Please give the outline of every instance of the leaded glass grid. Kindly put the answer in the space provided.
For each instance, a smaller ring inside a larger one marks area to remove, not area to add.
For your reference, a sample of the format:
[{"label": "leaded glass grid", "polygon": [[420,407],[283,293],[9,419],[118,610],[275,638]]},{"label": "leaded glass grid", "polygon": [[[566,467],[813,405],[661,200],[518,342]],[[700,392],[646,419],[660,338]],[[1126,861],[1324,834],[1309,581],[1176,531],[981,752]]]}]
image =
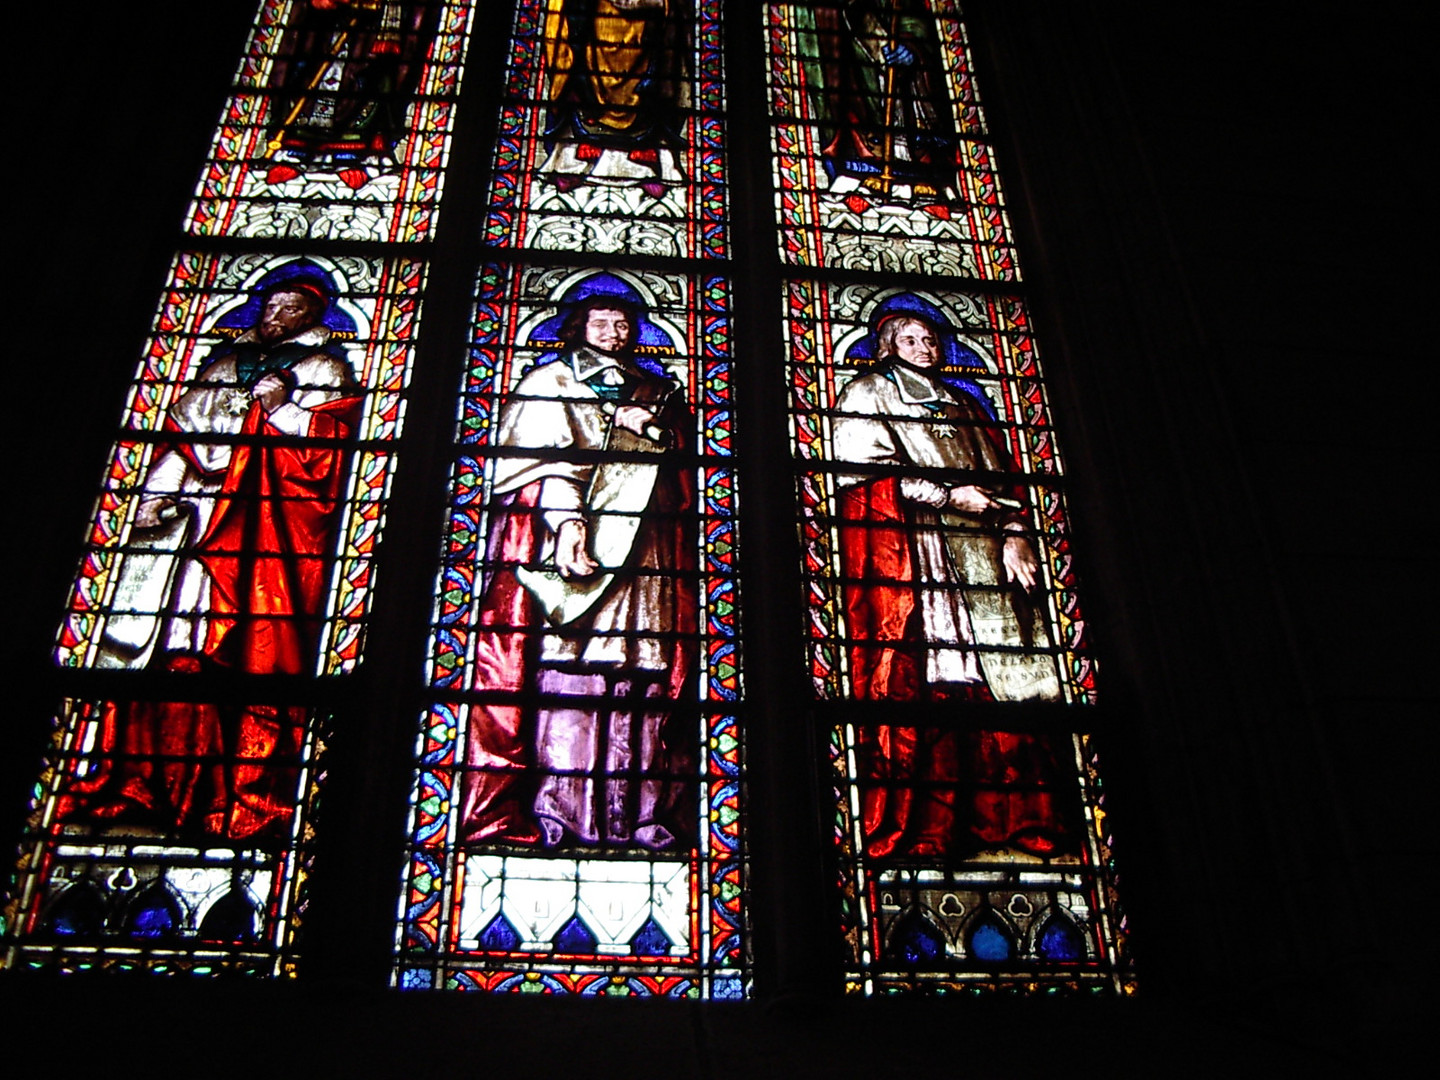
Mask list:
[{"label": "leaded glass grid", "polygon": [[1126,921],[1115,884],[1113,845],[1093,739],[1081,734],[1063,742],[1072,772],[1065,812],[1076,816],[1079,838],[1073,849],[1047,857],[1019,851],[976,852],[958,859],[877,859],[867,856],[857,772],[857,726],[841,725],[831,733],[829,752],[834,784],[834,828],[846,992],[866,995],[1090,992],[1134,993],[1135,986]]},{"label": "leaded glass grid", "polygon": [[[362,663],[379,546],[414,365],[427,263],[395,243],[425,241],[434,225],[471,16],[471,3],[263,0],[186,224],[192,246],[174,256],[123,407],[52,656],[71,695],[60,705],[4,911],[5,965],[63,970],[145,970],[161,974],[293,976],[297,971],[336,682]],[[337,250],[334,240],[385,241],[389,248]]]}]

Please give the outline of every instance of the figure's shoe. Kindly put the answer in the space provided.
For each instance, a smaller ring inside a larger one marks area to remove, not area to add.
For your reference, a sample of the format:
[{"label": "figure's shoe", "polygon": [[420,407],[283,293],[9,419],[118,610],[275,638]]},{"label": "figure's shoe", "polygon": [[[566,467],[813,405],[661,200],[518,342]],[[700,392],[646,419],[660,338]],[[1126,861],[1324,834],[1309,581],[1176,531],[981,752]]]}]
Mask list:
[{"label": "figure's shoe", "polygon": [[552,818],[540,817],[539,822],[542,833],[542,841],[546,847],[557,847],[565,838],[565,829],[561,824]]},{"label": "figure's shoe", "polygon": [[634,840],[638,843],[653,850],[659,850],[669,847],[674,843],[676,838],[672,832],[664,826],[656,824],[638,826],[634,832]]},{"label": "figure's shoe", "polygon": [[290,164],[281,163],[271,166],[266,175],[266,182],[271,185],[280,185],[299,176],[299,170]]},{"label": "figure's shoe", "polygon": [[904,854],[912,856],[926,856],[935,857],[944,855],[948,845],[942,840],[922,837],[909,845]]},{"label": "figure's shoe", "polygon": [[365,170],[358,168],[346,168],[338,171],[337,175],[344,184],[353,190],[357,190],[364,186],[369,180],[369,175]]},{"label": "figure's shoe", "polygon": [[1054,837],[1047,832],[1039,828],[1029,828],[1020,831],[1011,837],[1011,843],[1027,854],[1042,856],[1049,856],[1056,852],[1059,845]]}]

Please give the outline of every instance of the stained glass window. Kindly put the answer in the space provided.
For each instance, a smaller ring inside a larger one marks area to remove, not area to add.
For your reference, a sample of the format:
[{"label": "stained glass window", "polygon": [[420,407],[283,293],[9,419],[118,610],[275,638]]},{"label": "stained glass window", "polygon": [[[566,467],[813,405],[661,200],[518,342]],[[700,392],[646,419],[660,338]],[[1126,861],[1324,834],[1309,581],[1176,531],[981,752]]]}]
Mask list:
[{"label": "stained glass window", "polygon": [[399,985],[530,992],[730,998],[744,994],[743,853],[740,840],[735,484],[731,460],[730,298],[726,279],[669,273],[494,264],[481,270],[469,363],[464,382],[430,661],[430,680],[441,696],[423,719],[411,821],[410,864],[401,912]]},{"label": "stained glass window", "polygon": [[723,257],[728,253],[723,127],[724,100],[718,0],[520,0],[517,10],[485,232],[487,242],[508,247],[664,256]]},{"label": "stained glass window", "polygon": [[37,786],[4,921],[11,963],[64,970],[142,968],[163,972],[289,974],[294,973],[335,691],[362,663],[379,546],[414,362],[427,264],[396,243],[361,254],[334,249],[333,239],[423,241],[433,222],[470,14],[469,3],[263,2],[190,217],[191,247],[175,256],[121,413],[53,654],[67,692],[55,714],[50,751]]},{"label": "stained glass window", "polygon": [[1078,596],[1062,460],[1025,297],[980,282],[1020,280],[957,7],[946,0],[844,0],[767,7],[780,255],[785,263],[842,268],[848,276],[790,279],[784,286],[786,362],[807,623],[807,665],[816,700],[827,703],[845,985],[860,993],[1129,988],[1128,965],[1096,760],[1083,715],[1096,698],[1096,666]]},{"label": "stained glass window", "polygon": [[[37,967],[290,975],[302,970],[305,925],[328,831],[318,800],[342,787],[335,761],[395,775],[391,831],[408,814],[390,972],[399,988],[739,1000],[752,992],[736,472],[783,463],[788,435],[794,488],[747,509],[794,525],[798,546],[759,553],[751,586],[799,581],[804,621],[789,640],[799,693],[751,654],[758,686],[811,715],[760,745],[799,744],[812,716],[829,742],[815,768],[835,876],[831,970],[858,994],[1131,987],[1095,740],[1096,660],[1080,603],[1065,469],[963,24],[953,0],[825,0],[759,5],[739,49],[767,72],[769,146],[741,161],[754,181],[773,165],[776,248],[746,252],[744,239],[769,232],[730,204],[720,0],[515,0],[504,69],[489,71],[479,178],[450,191],[480,209],[481,266],[460,262],[469,241],[433,245],[474,5],[468,1],[263,0],[122,413],[55,648],[61,699],[6,912],[8,963]],[[427,406],[435,514],[385,524],[416,358],[446,351],[418,333],[426,307],[473,305],[459,395],[424,358],[413,399]],[[405,533],[407,551],[434,551],[440,562],[425,640],[402,641],[374,593],[381,531]],[[790,425],[735,437],[735,367]],[[375,732],[415,731],[413,757],[355,747],[355,713]],[[363,705],[378,657],[406,683]],[[745,307],[742,366],[731,363],[737,282]],[[393,857],[378,834],[366,873]]]},{"label": "stained glass window", "polygon": [[187,232],[205,236],[391,241],[424,240],[433,233],[473,8],[470,0],[398,3],[367,0],[264,0],[225,108],[187,222]]}]

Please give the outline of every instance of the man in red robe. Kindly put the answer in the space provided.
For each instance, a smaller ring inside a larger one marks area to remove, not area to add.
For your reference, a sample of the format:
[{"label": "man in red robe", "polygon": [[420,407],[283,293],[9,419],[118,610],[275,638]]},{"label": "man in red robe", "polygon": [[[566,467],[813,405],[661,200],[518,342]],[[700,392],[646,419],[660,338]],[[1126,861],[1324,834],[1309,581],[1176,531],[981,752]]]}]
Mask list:
[{"label": "man in red robe", "polygon": [[[971,395],[941,378],[943,334],[926,320],[900,310],[878,323],[875,367],[848,382],[837,399],[833,441],[836,460],[866,466],[868,471],[837,475],[844,605],[849,632],[849,665],[853,697],[874,701],[933,701],[1060,700],[1061,693],[1044,620],[1027,599],[1039,582],[1039,567],[1026,530],[1022,488],[994,484],[1015,467],[985,410]],[[883,725],[862,728],[859,750],[865,849],[871,855],[949,855],[960,843],[1015,847],[1040,855],[1054,851],[1068,827],[1051,790],[1065,772],[1048,737],[1000,732]],[[969,810],[956,809],[961,790],[969,791]]]},{"label": "man in red robe", "polygon": [[[170,439],[149,468],[132,528],[132,552],[120,563],[114,605],[94,663],[100,667],[296,675],[313,669],[347,453],[339,444],[353,435],[361,401],[349,365],[323,321],[331,299],[318,278],[293,277],[267,289],[256,324],[230,344],[217,347],[193,384],[171,407],[163,428]],[[285,831],[293,811],[306,710],[301,707],[174,702],[132,702],[106,706],[95,768],[74,782],[60,804],[62,815],[124,820],[236,839]]]}]

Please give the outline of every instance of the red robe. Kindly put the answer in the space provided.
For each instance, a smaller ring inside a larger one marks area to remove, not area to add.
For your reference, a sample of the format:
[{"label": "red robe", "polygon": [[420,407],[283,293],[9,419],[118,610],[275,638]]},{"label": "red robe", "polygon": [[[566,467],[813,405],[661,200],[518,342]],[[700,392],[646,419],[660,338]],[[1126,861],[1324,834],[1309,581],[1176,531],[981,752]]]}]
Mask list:
[{"label": "red robe", "polygon": [[[882,725],[861,727],[858,746],[865,848],[868,855],[948,855],[963,847],[1012,845],[1036,854],[1049,854],[1063,844],[1071,828],[1054,792],[1069,771],[1061,767],[1061,745],[1046,735]],[[985,702],[993,699],[984,683],[929,688],[925,683],[923,629],[919,615],[912,533],[897,479],[892,477],[855,485],[840,491],[840,553],[846,581],[841,591],[850,635],[849,657],[853,696],[868,701],[951,700]]]},{"label": "red robe", "polygon": [[[165,663],[173,671],[198,671],[208,663],[248,674],[303,674],[313,662],[326,591],[333,528],[345,477],[345,450],[334,446],[280,445],[268,441],[285,435],[269,425],[262,405],[253,403],[240,432],[257,440],[234,446],[208,527],[195,549],[212,582],[203,658],[173,654]],[[58,804],[58,818],[140,819],[167,829],[195,830],[235,840],[286,833],[295,804],[297,772],[308,710],[300,706],[224,706],[207,702],[136,702],[104,704],[94,770],[70,784]],[[308,439],[339,440],[351,437],[362,399],[348,395],[311,406]],[[199,473],[205,471],[191,448],[199,436],[167,420],[178,450]]]}]

